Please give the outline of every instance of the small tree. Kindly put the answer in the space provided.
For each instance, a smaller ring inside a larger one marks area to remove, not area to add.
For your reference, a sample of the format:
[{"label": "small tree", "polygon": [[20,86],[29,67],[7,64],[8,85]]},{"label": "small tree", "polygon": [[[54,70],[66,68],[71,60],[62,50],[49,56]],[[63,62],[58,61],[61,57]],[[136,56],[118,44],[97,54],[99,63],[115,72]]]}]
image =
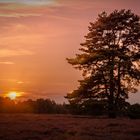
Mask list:
[{"label": "small tree", "polygon": [[116,117],[116,114],[119,103],[120,100],[128,98],[128,93],[136,92],[137,91],[135,87],[140,84],[140,18],[129,10],[116,10],[109,14],[108,16],[106,12],[100,14],[95,22],[90,23],[89,29],[89,33],[85,37],[86,41],[80,45],[83,47],[79,49],[82,53],[76,55],[76,57],[71,59],[67,59],[69,63],[73,65],[77,68],[83,71],[83,75],[84,79],[80,81],[80,85],[76,91],[75,89],[72,93],[68,93],[66,97],[69,101],[81,102],[87,99],[95,98],[98,100],[108,100],[108,107],[109,117]]}]

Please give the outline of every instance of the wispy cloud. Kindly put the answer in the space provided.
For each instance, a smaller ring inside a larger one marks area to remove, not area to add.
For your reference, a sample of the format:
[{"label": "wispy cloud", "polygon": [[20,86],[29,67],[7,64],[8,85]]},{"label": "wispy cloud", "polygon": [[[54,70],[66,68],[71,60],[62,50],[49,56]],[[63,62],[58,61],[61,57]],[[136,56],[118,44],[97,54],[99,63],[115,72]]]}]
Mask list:
[{"label": "wispy cloud", "polygon": [[0,0],[1,3],[20,3],[30,5],[51,5],[56,3],[56,0],[11,0],[13,1],[9,0]]},{"label": "wispy cloud", "polygon": [[11,65],[16,64],[14,62],[8,61],[3,61],[5,62],[0,62],[0,64]]},{"label": "wispy cloud", "polygon": [[[2,49],[0,49],[0,55],[3,54],[5,54],[5,52],[13,52],[13,50],[9,51],[11,50],[7,50],[5,49],[10,49],[10,48],[14,49],[18,49],[18,52],[23,52],[24,49],[22,51],[22,48],[28,48],[31,49],[36,47],[37,46],[41,46],[41,43],[42,45],[45,39],[46,38],[42,35],[36,34],[30,34],[29,32],[22,29],[15,28],[14,30],[13,28],[13,32],[11,28],[11,34],[10,32],[4,35],[4,32],[2,37],[0,34],[1,38],[0,36],[0,45]],[[20,35],[20,31],[21,32],[23,31],[23,35],[22,32]],[[19,36],[18,34],[19,31]]]},{"label": "wispy cloud", "polygon": [[17,84],[24,84],[26,82],[21,81],[17,81]]},{"label": "wispy cloud", "polygon": [[23,49],[15,50],[5,49],[1,49],[0,52],[0,57],[9,57],[16,56],[29,55],[33,55],[34,53],[28,50]]},{"label": "wispy cloud", "polygon": [[5,81],[8,82],[6,81],[11,82],[18,84],[29,83],[29,81],[23,81],[15,79],[0,79],[0,81]]},{"label": "wispy cloud", "polygon": [[11,14],[5,13],[0,13],[0,17],[14,18],[27,17],[41,16],[41,14],[28,13],[24,14],[26,13],[9,13]]}]

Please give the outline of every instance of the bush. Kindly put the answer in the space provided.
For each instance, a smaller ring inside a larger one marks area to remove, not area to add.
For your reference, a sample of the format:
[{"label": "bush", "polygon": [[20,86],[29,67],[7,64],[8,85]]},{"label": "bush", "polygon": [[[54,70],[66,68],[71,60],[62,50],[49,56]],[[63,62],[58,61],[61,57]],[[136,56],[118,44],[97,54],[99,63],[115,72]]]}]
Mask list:
[{"label": "bush", "polygon": [[88,100],[84,102],[83,103],[82,105],[84,109],[84,114],[88,115],[92,115],[95,116],[93,115],[97,116],[104,115],[106,108],[105,109],[106,103],[107,102],[95,100]]},{"label": "bush", "polygon": [[135,104],[131,105],[128,109],[128,116],[132,119],[140,119],[140,104]]}]

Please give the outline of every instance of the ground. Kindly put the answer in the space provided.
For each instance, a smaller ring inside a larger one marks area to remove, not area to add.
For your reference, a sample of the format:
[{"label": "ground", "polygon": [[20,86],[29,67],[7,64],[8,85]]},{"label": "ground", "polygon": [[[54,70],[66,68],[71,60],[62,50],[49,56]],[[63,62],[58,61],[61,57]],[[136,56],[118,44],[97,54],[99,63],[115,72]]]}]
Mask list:
[{"label": "ground", "polygon": [[107,117],[102,118],[83,116],[61,115],[47,115],[27,114],[0,114],[0,140],[140,140],[140,120],[132,120],[128,118],[123,118],[111,119],[105,118]]}]

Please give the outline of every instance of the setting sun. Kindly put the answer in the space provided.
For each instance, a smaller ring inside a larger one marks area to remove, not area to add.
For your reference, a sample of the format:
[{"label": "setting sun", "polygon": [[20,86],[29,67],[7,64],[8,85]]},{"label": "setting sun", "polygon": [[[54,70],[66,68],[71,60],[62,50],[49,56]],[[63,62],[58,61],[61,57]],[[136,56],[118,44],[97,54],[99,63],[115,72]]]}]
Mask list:
[{"label": "setting sun", "polygon": [[11,93],[10,91],[7,95],[7,97],[8,97],[12,100],[14,100],[21,95],[17,92],[13,91]]}]

